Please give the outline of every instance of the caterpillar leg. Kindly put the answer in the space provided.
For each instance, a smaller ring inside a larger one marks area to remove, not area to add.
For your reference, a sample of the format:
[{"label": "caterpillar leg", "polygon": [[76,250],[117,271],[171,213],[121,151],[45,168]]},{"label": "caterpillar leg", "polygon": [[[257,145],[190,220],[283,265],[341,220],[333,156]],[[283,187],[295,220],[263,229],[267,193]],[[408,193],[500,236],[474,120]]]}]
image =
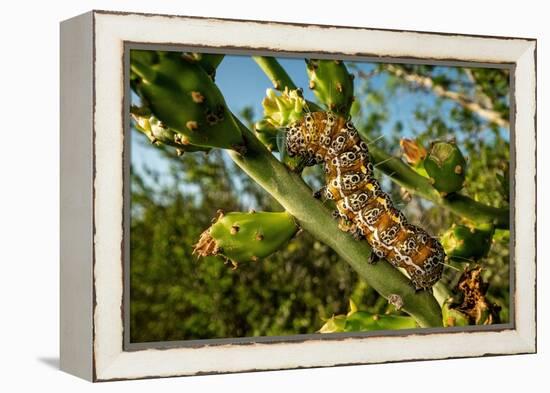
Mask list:
[{"label": "caterpillar leg", "polygon": [[375,264],[381,259],[374,251],[370,254],[368,263],[371,264]]},{"label": "caterpillar leg", "polygon": [[352,221],[345,217],[343,217],[339,215],[339,229],[343,231],[351,234],[355,240],[360,240],[364,239],[364,237],[363,233],[359,227]]},{"label": "caterpillar leg", "polygon": [[355,224],[347,218],[343,217],[338,213],[338,217],[337,217],[339,221],[338,223],[339,229],[345,232],[349,232],[349,233],[353,232],[356,228]]},{"label": "caterpillar leg", "polygon": [[317,199],[320,199],[324,197],[326,192],[326,187],[324,186],[318,190],[313,193],[313,197]]},{"label": "caterpillar leg", "polygon": [[352,235],[355,240],[361,240],[365,238],[362,231],[357,227],[356,227],[352,230],[350,230],[351,235]]}]

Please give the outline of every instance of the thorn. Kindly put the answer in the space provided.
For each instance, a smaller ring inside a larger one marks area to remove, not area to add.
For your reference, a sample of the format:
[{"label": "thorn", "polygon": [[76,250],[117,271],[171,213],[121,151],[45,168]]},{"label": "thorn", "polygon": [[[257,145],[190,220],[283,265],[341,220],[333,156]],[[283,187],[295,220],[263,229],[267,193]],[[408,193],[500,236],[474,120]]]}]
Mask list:
[{"label": "thorn", "polygon": [[264,239],[264,235],[259,233],[256,236],[256,240],[258,241],[262,241]]},{"label": "thorn", "polygon": [[315,89],[315,82],[314,80],[310,80],[309,85],[309,87],[311,90]]},{"label": "thorn", "polygon": [[230,232],[233,236],[234,235],[238,233],[240,229],[238,225],[235,224],[234,226],[233,224],[230,230]]},{"label": "thorn", "polygon": [[455,174],[459,174],[458,175],[462,174],[462,167],[460,165],[456,165],[454,169]]},{"label": "thorn", "polygon": [[186,123],[186,127],[191,131],[198,129],[198,123],[195,121],[189,121]]},{"label": "thorn", "polygon": [[339,93],[343,93],[343,87],[341,83],[339,81],[336,85],[336,89]]},{"label": "thorn", "polygon": [[251,259],[253,262],[256,262],[260,259],[256,256],[252,256]]},{"label": "thorn", "polygon": [[196,91],[192,91],[191,94],[192,99],[194,102],[199,104],[204,102],[205,98],[200,92]]}]

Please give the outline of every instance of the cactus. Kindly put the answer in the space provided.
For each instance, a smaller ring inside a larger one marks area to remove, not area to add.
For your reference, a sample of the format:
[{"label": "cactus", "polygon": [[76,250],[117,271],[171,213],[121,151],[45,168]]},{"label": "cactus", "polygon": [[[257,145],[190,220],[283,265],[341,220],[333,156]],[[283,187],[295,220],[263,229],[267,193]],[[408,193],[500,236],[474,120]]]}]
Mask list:
[{"label": "cactus", "polygon": [[223,96],[206,72],[193,61],[189,61],[186,57],[174,52],[156,52],[136,50],[131,50],[131,70],[133,74],[133,86],[146,102],[154,115],[168,128],[172,129],[178,133],[184,143],[204,147],[215,147],[235,150],[240,152],[244,152],[244,142],[239,128],[226,106]]},{"label": "cactus", "polygon": [[350,110],[353,100],[353,77],[347,70],[343,62],[338,60],[321,60],[311,59],[306,61],[306,67],[309,80],[309,87],[320,101],[325,104],[326,108],[345,117],[349,115]]},{"label": "cactus", "polygon": [[[275,135],[276,149],[280,154],[280,159],[291,170],[299,173],[303,169],[305,160],[301,157],[290,157],[286,150],[286,145],[284,142],[284,133],[280,131],[294,122],[302,118],[305,110],[307,108],[307,104],[299,90],[290,90],[285,87],[284,91],[279,95],[272,89],[267,89],[266,96],[262,103],[264,110],[264,119],[255,125],[260,126],[260,130],[268,131],[270,128],[279,130]],[[274,148],[270,148],[273,140],[271,137],[273,134],[267,136],[264,131],[259,138],[270,150],[275,150]]]},{"label": "cactus", "polygon": [[459,191],[464,186],[466,167],[466,161],[460,150],[454,142],[433,142],[426,157],[423,161],[423,166],[431,180],[433,187],[439,191],[443,196]]},{"label": "cactus", "polygon": [[194,53],[188,53],[184,55],[190,61],[195,62],[202,68],[203,68],[213,81],[215,80],[216,69],[224,58],[224,54],[216,54]]},{"label": "cactus", "polygon": [[210,227],[202,233],[198,242],[195,246],[194,253],[202,257],[220,255],[231,261],[235,267],[240,262],[257,261],[268,256],[279,249],[296,234],[298,228],[291,215],[285,212],[278,213],[264,212],[252,212],[248,213],[234,212],[226,214],[219,212],[218,216]]},{"label": "cactus", "polygon": [[188,144],[182,136],[173,130],[167,128],[146,108],[141,108],[131,107],[131,115],[136,129],[148,137],[152,144],[159,145],[164,145],[174,147],[180,155],[185,152],[191,152],[202,151],[207,152],[211,149],[207,148]]},{"label": "cactus", "polygon": [[459,261],[471,260],[476,261],[486,256],[489,251],[491,246],[491,242],[494,232],[494,227],[490,224],[485,224],[476,227],[464,225],[454,225],[445,232],[441,238],[441,242],[448,257],[456,259]]},{"label": "cactus", "polygon": [[413,318],[407,316],[382,314],[375,314],[365,311],[358,310],[354,302],[350,299],[349,305],[350,311],[345,315],[336,315],[326,320],[324,325],[320,328],[319,333],[351,332],[385,330],[411,329],[418,327]]}]

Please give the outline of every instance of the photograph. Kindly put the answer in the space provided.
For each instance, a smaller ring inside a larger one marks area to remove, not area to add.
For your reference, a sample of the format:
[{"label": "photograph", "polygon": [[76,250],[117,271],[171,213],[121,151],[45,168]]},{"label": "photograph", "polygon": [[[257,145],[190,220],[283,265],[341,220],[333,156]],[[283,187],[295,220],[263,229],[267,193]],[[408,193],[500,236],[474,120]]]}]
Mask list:
[{"label": "photograph", "polygon": [[153,346],[157,343],[224,343],[223,339],[286,340],[374,335],[405,335],[425,332],[511,328],[514,314],[514,267],[511,213],[514,133],[511,129],[513,101],[512,66],[505,64],[380,59],[306,53],[269,53],[127,44],[125,60],[125,223],[125,271],[126,343]]}]

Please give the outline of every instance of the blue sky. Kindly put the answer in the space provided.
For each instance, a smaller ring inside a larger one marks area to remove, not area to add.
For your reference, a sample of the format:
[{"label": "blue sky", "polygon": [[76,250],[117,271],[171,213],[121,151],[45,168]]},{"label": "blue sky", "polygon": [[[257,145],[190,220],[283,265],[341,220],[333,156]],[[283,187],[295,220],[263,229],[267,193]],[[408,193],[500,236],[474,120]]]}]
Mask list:
[{"label": "blue sky", "polygon": [[[227,104],[232,112],[237,114],[245,107],[253,108],[256,121],[261,118],[263,112],[261,102],[265,95],[266,89],[272,88],[272,83],[256,64],[250,56],[239,56],[231,55],[225,57],[217,70],[216,77],[216,82],[224,96]],[[414,110],[419,103],[428,106],[433,106],[436,98],[430,93],[401,91],[388,102],[389,112],[388,120],[384,125],[381,133],[387,135],[398,121],[404,125],[401,137],[412,137],[421,125],[414,117]],[[144,164],[162,173],[166,173],[168,169],[168,164],[158,151],[150,146],[143,136],[133,132],[131,146],[131,159],[134,169],[140,171]],[[313,94],[307,87],[308,81],[303,58],[279,58],[278,60],[292,78],[296,85],[302,87],[306,98],[315,101]],[[384,75],[377,75],[370,79],[372,90],[385,89],[386,80]],[[357,68],[366,73],[370,72],[376,66],[372,63],[362,62],[356,62]],[[442,116],[446,117],[453,105],[451,102],[445,102],[441,108]],[[442,72],[453,72],[453,67],[441,67]],[[358,90],[360,82],[356,78],[355,83]],[[397,146],[393,154],[398,152]]]}]

